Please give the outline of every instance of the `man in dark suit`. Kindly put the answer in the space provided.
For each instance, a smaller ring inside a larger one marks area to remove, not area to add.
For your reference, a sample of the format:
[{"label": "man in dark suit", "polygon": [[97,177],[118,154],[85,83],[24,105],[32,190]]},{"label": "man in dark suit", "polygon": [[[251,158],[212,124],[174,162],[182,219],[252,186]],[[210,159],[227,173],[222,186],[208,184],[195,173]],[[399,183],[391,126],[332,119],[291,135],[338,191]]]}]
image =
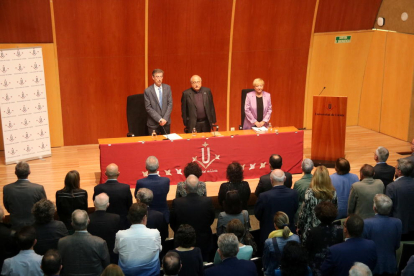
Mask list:
[{"label": "man in dark suit", "polygon": [[147,121],[147,125],[149,134],[150,136],[154,130],[158,134],[169,134],[171,121],[170,117],[172,110],[173,105],[172,94],[170,86],[166,84],[162,84],[164,71],[160,69],[155,69],[152,73],[152,78],[155,83],[144,90],[145,107],[148,115]]},{"label": "man in dark suit", "polygon": [[[201,248],[204,261],[208,261],[209,252],[211,248],[211,241],[212,235],[211,226],[214,221],[215,215],[212,199],[207,197],[197,195],[197,182],[187,178],[187,183],[186,187],[187,197],[177,198],[173,200],[170,220],[170,224],[173,231],[176,232],[181,224],[189,224],[196,230],[196,246]],[[188,177],[195,177],[193,174]]]},{"label": "man in dark suit", "polygon": [[345,242],[331,246],[328,250],[327,256],[321,267],[322,276],[348,276],[349,271],[355,262],[361,262],[368,266],[373,271],[377,262],[377,255],[376,246],[373,241],[361,238],[364,227],[364,222],[362,218],[357,215],[351,215],[346,220],[344,226],[344,235],[346,239]]},{"label": "man in dark suit", "polygon": [[389,152],[386,148],[379,146],[381,147],[378,147],[374,155],[374,159],[377,163],[374,167],[374,169],[375,173],[373,178],[376,179],[380,179],[383,183],[385,187],[386,188],[388,184],[392,182],[394,178],[395,173],[395,169],[394,167],[387,164],[386,162],[389,156]]},{"label": "man in dark suit", "polygon": [[60,256],[61,254],[63,268],[62,269],[62,275],[100,275],[106,266],[110,264],[110,259],[107,245],[105,241],[101,238],[94,236],[87,232],[87,228],[89,221],[88,215],[86,211],[77,209],[72,213],[72,225],[75,232],[74,234],[60,239],[58,243],[58,249]]},{"label": "man in dark suit", "polygon": [[[159,212],[160,211],[153,210],[149,207],[148,206],[147,222],[146,227],[152,229],[156,229],[160,232],[162,245],[164,244],[165,240],[168,236],[168,224],[165,219],[163,213]],[[145,204],[149,206],[153,200],[153,193],[150,189],[144,188],[142,188],[137,191],[136,197],[137,201]]]},{"label": "man in dark suit", "polygon": [[373,274],[378,275],[395,275],[397,271],[397,264],[395,252],[400,247],[400,243],[402,228],[402,224],[400,219],[392,218],[388,216],[392,208],[392,200],[387,196],[383,194],[377,194],[374,198],[374,204],[373,208],[375,212],[375,216],[364,220],[364,225],[363,238],[371,240],[375,242],[377,251],[378,261]]},{"label": "man in dark suit", "polygon": [[412,203],[414,196],[414,179],[410,177],[413,169],[413,163],[407,159],[397,159],[398,164],[396,168],[396,178],[394,182],[389,184],[386,191],[387,196],[389,196],[393,202],[393,207],[390,216],[401,219],[402,225],[402,234],[401,241],[410,240],[414,239],[414,220],[413,203]]},{"label": "man in dark suit", "polygon": [[222,261],[221,263],[209,269],[205,270],[205,276],[213,276],[217,275],[224,276],[231,276],[235,275],[240,276],[257,276],[257,270],[255,265],[252,261],[244,260],[240,260],[236,257],[239,250],[239,242],[236,236],[232,233],[226,233],[219,236],[218,241],[218,252]]},{"label": "man in dark suit", "polygon": [[[269,159],[269,164],[271,172],[267,174],[260,177],[260,179],[255,191],[255,195],[259,198],[260,193],[265,192],[271,189],[272,187],[270,176],[270,175],[273,170],[282,168],[282,158],[280,155],[276,154],[272,154]],[[285,187],[291,188],[292,186],[292,176],[293,175],[288,172],[284,172],[285,174],[286,179],[284,183]]]},{"label": "man in dark suit", "polygon": [[166,177],[160,177],[157,172],[159,165],[158,159],[154,156],[149,156],[146,161],[146,168],[148,171],[148,177],[138,180],[136,185],[134,194],[136,198],[137,191],[141,188],[146,188],[150,189],[153,193],[154,197],[152,202],[149,207],[154,210],[161,211],[164,215],[165,219],[168,224],[169,220],[169,211],[167,203],[167,195],[169,191],[170,187],[170,179]]},{"label": "man in dark suit", "polygon": [[109,197],[109,206],[106,211],[109,213],[119,214],[121,220],[120,225],[121,229],[128,229],[130,225],[127,219],[127,215],[130,207],[132,204],[132,196],[129,184],[118,183],[117,179],[120,174],[117,164],[111,163],[106,168],[105,175],[109,178],[105,183],[95,186],[94,189],[93,199],[101,193],[106,193]]},{"label": "man in dark suit", "polygon": [[88,232],[92,235],[97,236],[105,240],[107,244],[110,257],[111,263],[116,264],[118,263],[118,255],[113,252],[115,242],[115,238],[116,234],[120,229],[120,216],[116,214],[108,213],[107,209],[110,204],[110,199],[106,193],[101,193],[96,196],[94,200],[95,212],[90,214],[89,217],[90,222],[88,226]]},{"label": "man in dark suit", "polygon": [[202,80],[200,76],[194,74],[190,80],[192,88],[185,90],[182,94],[181,102],[182,118],[187,131],[191,133],[194,127],[198,132],[210,132],[212,124],[216,124],[216,116],[212,94],[210,89],[202,86]]},{"label": "man in dark suit", "polygon": [[268,237],[269,233],[274,230],[273,216],[279,211],[285,212],[288,215],[290,224],[289,227],[294,234],[296,231],[294,224],[294,220],[295,214],[298,208],[298,195],[297,191],[286,187],[283,184],[286,178],[284,173],[281,169],[276,169],[271,172],[271,182],[273,187],[268,191],[260,194],[255,206],[254,211],[256,217],[260,222],[260,228],[261,244],[263,244]]},{"label": "man in dark suit", "polygon": [[30,169],[29,164],[25,162],[19,162],[15,168],[15,173],[18,179],[19,180],[14,183],[9,184],[3,187],[3,203],[6,209],[10,214],[10,223],[15,230],[27,225],[32,225],[35,221],[31,211],[34,204],[41,199],[46,197],[45,191],[43,186],[38,184],[32,183],[28,180],[28,177],[31,172]]}]

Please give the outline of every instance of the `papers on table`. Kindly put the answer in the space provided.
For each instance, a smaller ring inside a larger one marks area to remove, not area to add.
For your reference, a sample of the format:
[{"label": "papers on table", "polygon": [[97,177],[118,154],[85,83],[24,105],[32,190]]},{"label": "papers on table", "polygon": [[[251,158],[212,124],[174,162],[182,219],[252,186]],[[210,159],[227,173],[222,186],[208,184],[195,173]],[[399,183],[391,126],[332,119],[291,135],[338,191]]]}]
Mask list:
[{"label": "papers on table", "polygon": [[268,129],[265,127],[263,126],[259,128],[257,127],[252,127],[253,130],[257,132],[266,132]]},{"label": "papers on table", "polygon": [[182,137],[175,133],[171,133],[173,134],[162,135],[165,137],[170,140],[176,140],[183,139]]}]

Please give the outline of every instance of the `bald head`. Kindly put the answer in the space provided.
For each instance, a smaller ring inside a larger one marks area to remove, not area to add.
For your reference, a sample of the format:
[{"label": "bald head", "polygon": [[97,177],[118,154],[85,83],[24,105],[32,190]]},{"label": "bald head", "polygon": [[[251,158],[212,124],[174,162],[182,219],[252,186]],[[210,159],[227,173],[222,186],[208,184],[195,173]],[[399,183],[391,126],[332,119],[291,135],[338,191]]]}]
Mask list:
[{"label": "bald head", "polygon": [[106,193],[102,193],[98,195],[95,198],[94,202],[95,210],[106,210],[109,205],[109,197]]},{"label": "bald head", "polygon": [[185,184],[186,184],[186,191],[189,193],[193,193],[197,192],[197,189],[199,180],[195,175],[191,174],[187,177]]},{"label": "bald head", "polygon": [[202,85],[202,81],[201,77],[197,75],[193,75],[190,79],[190,84],[191,82],[192,87],[195,91],[199,91]]},{"label": "bald head", "polygon": [[117,178],[119,175],[120,174],[118,170],[118,166],[116,164],[112,163],[106,167],[105,175],[109,178],[107,179],[117,179]]},{"label": "bald head", "polygon": [[272,186],[284,185],[285,179],[286,179],[285,174],[282,170],[278,169],[274,169],[271,173],[270,177],[271,179]]},{"label": "bald head", "polygon": [[72,214],[72,225],[75,231],[76,230],[86,230],[89,222],[89,218],[87,212],[84,210],[76,209]]},{"label": "bald head", "polygon": [[2,207],[0,205],[0,222],[3,222],[4,216],[4,211]]}]

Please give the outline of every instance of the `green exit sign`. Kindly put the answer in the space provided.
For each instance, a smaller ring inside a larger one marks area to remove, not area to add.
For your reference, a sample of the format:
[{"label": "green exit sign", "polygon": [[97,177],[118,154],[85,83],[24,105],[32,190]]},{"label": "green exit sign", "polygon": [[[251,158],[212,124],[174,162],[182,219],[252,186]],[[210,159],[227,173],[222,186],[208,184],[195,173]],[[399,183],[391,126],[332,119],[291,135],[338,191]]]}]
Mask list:
[{"label": "green exit sign", "polygon": [[351,36],[337,36],[335,39],[335,43],[350,43],[351,41]]}]

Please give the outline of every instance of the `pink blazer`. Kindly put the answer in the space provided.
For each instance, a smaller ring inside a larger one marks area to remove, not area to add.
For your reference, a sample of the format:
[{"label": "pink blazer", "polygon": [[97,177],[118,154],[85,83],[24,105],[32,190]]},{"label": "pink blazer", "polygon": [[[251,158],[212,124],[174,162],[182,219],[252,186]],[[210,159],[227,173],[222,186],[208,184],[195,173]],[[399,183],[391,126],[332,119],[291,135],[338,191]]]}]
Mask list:
[{"label": "pink blazer", "polygon": [[[254,125],[254,124],[257,120],[257,113],[256,96],[256,92],[254,91],[252,92],[247,93],[245,103],[245,119],[243,125],[243,129],[251,129]],[[263,91],[263,121],[265,122],[265,126],[267,126],[271,116],[272,110],[271,98],[269,93]]]}]

